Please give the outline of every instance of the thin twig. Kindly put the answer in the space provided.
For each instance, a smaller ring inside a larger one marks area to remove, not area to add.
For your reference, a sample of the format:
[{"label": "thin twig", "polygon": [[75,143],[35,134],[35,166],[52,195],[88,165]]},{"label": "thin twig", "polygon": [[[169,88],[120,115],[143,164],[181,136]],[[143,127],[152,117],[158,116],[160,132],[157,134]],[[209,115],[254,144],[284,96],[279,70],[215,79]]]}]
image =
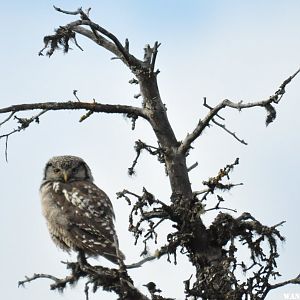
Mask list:
[{"label": "thin twig", "polygon": [[128,168],[128,173],[129,175],[133,175],[135,172],[135,170],[134,170],[137,164],[139,158],[143,149],[144,149],[149,153],[152,155],[157,156],[157,158],[160,163],[164,163],[164,150],[160,147],[156,147],[149,145],[146,144],[140,140],[139,140],[135,142],[135,146],[134,147],[136,152],[136,156],[130,168]]},{"label": "thin twig", "polygon": [[84,49],[79,45],[77,41],[76,36],[74,36],[73,40],[76,46],[82,51],[84,51]]},{"label": "thin twig", "polygon": [[284,81],[275,94],[280,96],[279,97],[278,99],[274,99],[275,104],[276,103],[280,103],[279,102],[284,94],[285,94],[285,88],[287,85],[288,84],[297,76],[300,71],[300,67],[296,72]]},{"label": "thin twig", "polygon": [[214,117],[212,120],[212,122],[224,130],[235,138],[236,140],[245,145],[248,145],[248,143],[247,143],[243,140],[237,137],[237,135],[233,132],[227,129],[225,125],[226,124],[217,123],[219,122],[215,121]]},{"label": "thin twig", "polygon": [[200,191],[194,191],[193,194],[195,196],[200,195],[205,193],[210,192],[210,188],[205,189]]},{"label": "thin twig", "polygon": [[[14,129],[10,132],[6,134],[0,135],[0,139],[5,138],[5,158],[7,163],[8,161],[8,138],[13,134],[21,131],[26,129],[32,122],[35,122],[39,123],[39,117],[48,111],[47,108],[36,115],[31,117],[32,118],[19,118],[15,116],[14,118],[17,119],[18,123],[21,124],[17,127],[19,128]],[[15,112],[13,112],[6,120],[6,122],[12,117]]]},{"label": "thin twig", "polygon": [[72,15],[77,15],[81,13],[82,9],[82,7],[79,8],[75,11],[67,11],[53,5],[53,8],[57,11],[65,14]]},{"label": "thin twig", "polygon": [[86,297],[86,300],[89,300],[89,284],[93,282],[90,280],[91,281],[87,281],[85,284],[84,292]]},{"label": "thin twig", "polygon": [[78,96],[77,95],[78,90],[73,90],[73,94],[79,103],[80,102],[81,102]]},{"label": "thin twig", "polygon": [[7,135],[5,141],[5,159],[7,163],[8,161],[8,141],[9,135]]},{"label": "thin twig", "polygon": [[65,282],[69,281],[70,277],[68,276],[64,279],[60,279],[52,275],[40,273],[39,274],[35,273],[32,277],[27,277],[29,276],[24,277],[27,279],[18,282],[18,286],[24,286],[26,282],[27,283],[28,283],[37,279],[39,279],[41,278],[53,280],[57,285],[67,283]]},{"label": "thin twig", "polygon": [[154,71],[156,60],[157,55],[159,46],[162,44],[157,42],[159,41],[156,41],[153,48],[152,61],[151,60],[150,72],[153,73]]},{"label": "thin twig", "polygon": [[[210,177],[207,181],[203,181],[203,185],[205,185],[209,187],[200,191],[194,191],[193,194],[196,200],[198,195],[203,195],[201,199],[198,201],[202,202],[205,200],[207,200],[207,196],[211,193],[212,194],[217,190],[222,190],[222,191],[226,190],[228,191],[234,187],[237,186],[243,185],[243,183],[234,184],[230,183],[224,184],[221,182],[224,177],[230,180],[229,173],[233,170],[234,166],[235,166],[239,164],[239,158],[236,158],[234,162],[231,164],[226,165],[225,167],[219,170],[218,174],[214,177]],[[217,195],[219,201],[216,207],[219,207],[220,202],[222,202],[223,198],[218,195],[218,197]]]},{"label": "thin twig", "polygon": [[7,122],[14,116],[15,112],[11,112],[9,116],[4,120],[0,123],[0,127]]},{"label": "thin twig", "polygon": [[198,162],[195,162],[194,164],[187,168],[187,172],[189,172],[198,166]]},{"label": "thin twig", "polygon": [[[89,110],[87,113],[80,117],[79,122],[82,122],[91,116],[94,112],[93,110]],[[93,103],[96,104],[96,100],[94,99],[93,98]]]},{"label": "thin twig", "polygon": [[226,210],[231,211],[237,213],[237,210],[235,209],[228,208],[224,207],[221,207],[217,206],[219,207],[208,208],[210,209],[205,209],[205,213],[206,212],[214,210]]},{"label": "thin twig", "polygon": [[139,84],[139,81],[137,79],[133,78],[130,80],[129,79],[129,83],[132,84]]},{"label": "thin twig", "polygon": [[[211,110],[213,109],[209,104],[208,106],[207,99],[206,97],[205,97],[203,97],[203,106]],[[221,119],[221,120],[225,121],[225,118],[221,116],[218,114],[215,115]]]}]

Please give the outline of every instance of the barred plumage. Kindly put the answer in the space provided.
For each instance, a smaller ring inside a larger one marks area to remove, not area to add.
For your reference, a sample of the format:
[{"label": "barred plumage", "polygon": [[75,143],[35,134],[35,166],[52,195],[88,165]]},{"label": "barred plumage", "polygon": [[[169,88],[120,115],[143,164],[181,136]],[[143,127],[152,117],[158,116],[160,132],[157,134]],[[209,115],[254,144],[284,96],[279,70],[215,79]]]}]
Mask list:
[{"label": "barred plumage", "polygon": [[118,263],[118,253],[120,259],[125,259],[118,247],[118,242],[113,222],[114,218],[114,211],[110,200],[106,194],[93,183],[93,178],[89,167],[81,158],[73,156],[58,156],[50,159],[46,165],[44,173],[44,178],[40,188],[43,213],[47,221],[48,228],[51,236],[56,245],[66,251],[73,250],[84,253],[89,256],[96,256],[101,255],[114,263]]}]

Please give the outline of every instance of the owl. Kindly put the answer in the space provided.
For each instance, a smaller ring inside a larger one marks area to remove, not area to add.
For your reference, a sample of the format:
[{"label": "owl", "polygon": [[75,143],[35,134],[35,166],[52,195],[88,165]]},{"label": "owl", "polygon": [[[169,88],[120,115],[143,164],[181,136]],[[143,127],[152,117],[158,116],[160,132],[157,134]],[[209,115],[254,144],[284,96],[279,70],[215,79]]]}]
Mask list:
[{"label": "owl", "polygon": [[124,256],[118,247],[118,242],[113,221],[114,221],[114,213],[111,201],[106,194],[93,183],[93,179],[90,168],[83,159],[73,156],[57,156],[50,159],[47,163],[44,170],[44,175],[40,190],[42,209],[43,214],[46,219],[49,231],[52,239],[57,246],[68,252],[72,250],[84,255],[91,256],[102,256],[114,263],[118,264],[118,259],[124,259]]}]

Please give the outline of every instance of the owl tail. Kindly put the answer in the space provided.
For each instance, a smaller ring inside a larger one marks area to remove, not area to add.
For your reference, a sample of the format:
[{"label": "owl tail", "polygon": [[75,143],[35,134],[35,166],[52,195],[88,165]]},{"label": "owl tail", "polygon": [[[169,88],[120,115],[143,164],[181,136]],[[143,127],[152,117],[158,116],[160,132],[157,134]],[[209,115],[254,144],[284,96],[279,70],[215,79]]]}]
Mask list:
[{"label": "owl tail", "polygon": [[122,263],[125,259],[125,255],[118,249],[116,249],[116,254],[114,254],[111,252],[104,252],[100,255],[102,256],[108,260],[115,264],[120,264],[120,259]]}]

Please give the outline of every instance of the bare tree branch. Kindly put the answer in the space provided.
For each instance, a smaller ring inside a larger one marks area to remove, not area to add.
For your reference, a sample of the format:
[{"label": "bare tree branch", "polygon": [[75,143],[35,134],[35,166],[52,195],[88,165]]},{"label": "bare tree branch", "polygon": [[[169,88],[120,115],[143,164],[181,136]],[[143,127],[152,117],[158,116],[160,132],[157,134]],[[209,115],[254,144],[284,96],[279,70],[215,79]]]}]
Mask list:
[{"label": "bare tree branch", "polygon": [[49,111],[52,110],[78,110],[82,109],[95,112],[111,113],[126,114],[132,114],[145,119],[148,119],[147,115],[144,112],[142,108],[132,106],[122,105],[103,104],[99,103],[77,102],[70,101],[66,102],[47,102],[41,103],[23,104],[13,105],[8,107],[0,108],[0,114],[31,110],[41,109]]},{"label": "bare tree branch", "polygon": [[[128,63],[129,61],[127,48],[122,46],[122,45],[116,36],[97,24],[93,23],[89,18],[88,14],[84,13],[81,7],[76,11],[69,11],[63,10],[57,7],[53,6],[55,10],[56,10],[65,14],[77,15],[79,14],[83,23],[79,25],[88,25],[91,29],[97,38],[97,34],[96,32],[98,31],[105,36],[112,40],[118,49],[122,54]],[[72,27],[69,23],[68,27],[72,28]],[[88,13],[90,10],[89,8]]]},{"label": "bare tree branch", "polygon": [[[69,49],[68,44],[69,39],[73,40],[78,46],[75,36],[72,32],[76,32],[84,35],[109,51],[115,54],[119,58],[127,65],[132,68],[133,67],[142,67],[142,62],[137,59],[132,55],[128,51],[127,42],[124,47],[116,36],[104,28],[90,20],[88,14],[84,13],[81,7],[75,11],[66,11],[54,6],[55,10],[62,13],[72,15],[80,15],[80,20],[75,21],[63,26],[56,30],[56,34],[51,36],[47,36],[44,38],[45,46],[39,53],[41,56],[43,52],[50,45],[50,49],[47,53],[47,55],[51,56],[57,48],[59,44],[63,44],[65,52],[68,52]],[[89,26],[91,30],[87,30],[81,26]]]},{"label": "bare tree branch", "polygon": [[[117,58],[122,60],[131,70],[136,75],[137,75],[144,71],[157,75],[159,71],[154,71],[157,53],[160,43],[156,42],[152,48],[148,45],[145,49],[146,60],[142,61],[137,58],[129,52],[129,42],[126,38],[124,47],[116,36],[101,26],[91,21],[89,17],[89,8],[86,14],[81,7],[75,11],[67,11],[54,6],[55,10],[62,13],[70,15],[80,15],[80,20],[72,22],[55,30],[55,34],[53,35],[45,36],[44,40],[45,46],[39,53],[39,55],[43,55],[43,51],[48,48],[47,55],[51,56],[55,50],[59,48],[59,45],[63,46],[65,52],[69,52],[69,41],[73,41],[78,48],[82,49],[77,42],[75,33],[83,35],[90,39],[102,47],[114,54]],[[88,26],[90,30],[83,27]]]},{"label": "bare tree branch", "polygon": [[70,11],[64,10],[60,8],[53,5],[53,7],[56,11],[66,14],[73,15],[77,15],[81,13],[82,11],[82,7],[79,8],[75,11]]},{"label": "bare tree branch", "polygon": [[115,55],[117,58],[121,57],[121,53],[120,52],[117,48],[114,43],[111,42],[107,39],[99,34],[96,37],[95,35],[92,31],[80,26],[73,26],[72,29],[73,31],[82,35],[88,38],[100,46],[104,48]]},{"label": "bare tree branch", "polygon": [[187,169],[188,172],[192,171],[192,170],[198,166],[198,162],[196,162],[189,167]]},{"label": "bare tree branch", "polygon": [[156,59],[158,51],[158,49],[161,44],[156,41],[153,48],[153,52],[151,64],[151,70],[149,70],[153,73],[154,71]]},{"label": "bare tree branch", "polygon": [[[271,96],[267,99],[255,102],[244,103],[242,101],[235,103],[227,99],[224,100],[214,107],[214,108],[207,106],[206,99],[205,100],[206,107],[210,108],[210,111],[203,120],[199,120],[198,124],[192,133],[187,135],[181,144],[179,148],[179,152],[186,153],[189,149],[191,145],[202,133],[209,125],[210,121],[216,116],[220,116],[218,115],[219,111],[227,107],[233,108],[239,110],[256,107],[263,107],[267,110],[268,114],[266,123],[268,124],[275,119],[269,116],[271,107],[274,109],[271,104],[278,104],[282,98],[286,91],[285,90],[286,86],[297,76],[300,71],[300,67],[294,74],[289,77],[282,83],[277,91]],[[273,109],[270,114],[274,114]],[[268,121],[268,117],[270,118]]]},{"label": "bare tree branch", "polygon": [[[207,99],[205,96],[203,99],[203,106],[211,110],[213,109],[209,104],[208,106]],[[226,121],[224,120],[226,119],[221,116],[217,114],[216,115],[217,117],[224,121]]]},{"label": "bare tree branch", "polygon": [[[20,125],[15,129],[7,133],[0,135],[0,139],[5,138],[5,158],[8,162],[8,140],[10,136],[27,128],[31,123],[35,122],[39,123],[39,117],[45,113],[51,110],[76,110],[83,109],[88,111],[80,118],[79,123],[85,120],[89,117],[95,112],[125,114],[128,118],[132,119],[133,125],[133,130],[137,118],[141,117],[148,120],[147,116],[144,112],[142,108],[130,106],[122,105],[118,105],[104,104],[96,103],[93,98],[93,103],[77,102],[49,102],[41,103],[23,104],[13,105],[8,107],[0,108],[0,114],[10,113],[9,116],[0,123],[0,127],[4,124],[8,122],[15,114],[17,112],[42,109],[43,110],[36,115],[29,118],[22,118],[14,117]],[[75,97],[79,100],[76,94],[76,89],[73,93]]]},{"label": "bare tree branch", "polygon": [[37,279],[41,279],[41,278],[45,279],[49,279],[53,281],[55,282],[49,286],[52,291],[54,289],[63,290],[67,283],[68,283],[72,284],[77,278],[76,279],[74,275],[69,276],[64,277],[66,278],[60,279],[52,275],[40,273],[35,273],[34,275],[30,277],[26,276],[25,279],[18,282],[18,286],[25,286],[25,283],[28,283]]}]

